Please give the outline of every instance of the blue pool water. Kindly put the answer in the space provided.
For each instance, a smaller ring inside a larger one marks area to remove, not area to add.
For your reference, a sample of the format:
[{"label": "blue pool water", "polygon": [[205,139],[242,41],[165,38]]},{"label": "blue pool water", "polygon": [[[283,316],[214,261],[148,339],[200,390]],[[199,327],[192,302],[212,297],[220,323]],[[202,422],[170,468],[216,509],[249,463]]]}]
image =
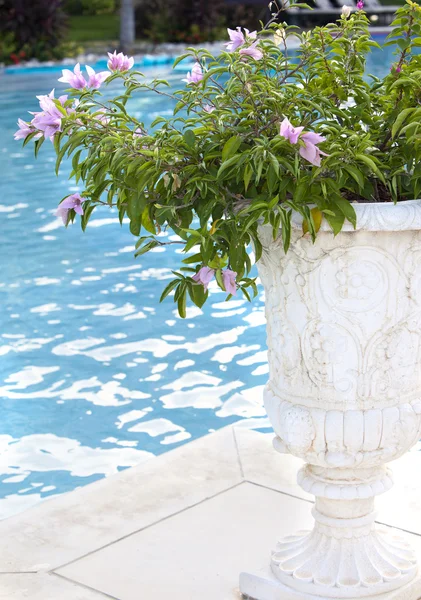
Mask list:
[{"label": "blue pool water", "polygon": [[[39,161],[35,162],[31,144],[24,148],[12,139],[18,117],[26,118],[26,110],[37,110],[36,95],[63,89],[55,69],[0,74],[0,259],[0,518],[22,510],[44,498],[84,485],[239,420],[244,427],[268,428],[262,405],[262,389],[267,377],[263,300],[262,294],[251,305],[239,297],[226,304],[223,293],[211,288],[211,297],[204,309],[191,308],[185,321],[180,319],[171,300],[158,304],[160,293],[182,257],[176,246],[161,248],[138,260],[133,259],[134,240],[125,223],[121,229],[116,214],[106,209],[97,210],[85,235],[77,224],[66,231],[54,214],[59,198],[80,189],[67,179],[70,167],[65,163],[58,178],[53,173],[54,153],[50,144],[44,143]],[[131,102],[130,110],[140,119],[149,124],[157,115],[170,115],[168,99],[144,93]],[[167,78],[177,87],[184,74],[165,65],[145,68],[146,76]],[[377,75],[389,68],[391,56],[377,51],[370,61]]]}]

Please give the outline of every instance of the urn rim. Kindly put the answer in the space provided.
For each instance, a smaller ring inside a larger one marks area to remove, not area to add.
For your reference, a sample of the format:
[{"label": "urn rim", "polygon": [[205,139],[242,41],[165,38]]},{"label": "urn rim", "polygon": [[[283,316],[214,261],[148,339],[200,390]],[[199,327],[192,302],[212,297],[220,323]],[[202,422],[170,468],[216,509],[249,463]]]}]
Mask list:
[{"label": "urn rim", "polygon": [[[357,219],[356,228],[348,221],[346,220],[340,233],[352,233],[356,231],[370,231],[374,232],[395,231],[421,230],[421,199],[417,199],[399,202],[395,204],[391,202],[351,203],[356,213]],[[302,229],[303,217],[295,211],[292,216],[292,226],[296,229]],[[319,231],[332,233],[330,226],[324,218]]]}]

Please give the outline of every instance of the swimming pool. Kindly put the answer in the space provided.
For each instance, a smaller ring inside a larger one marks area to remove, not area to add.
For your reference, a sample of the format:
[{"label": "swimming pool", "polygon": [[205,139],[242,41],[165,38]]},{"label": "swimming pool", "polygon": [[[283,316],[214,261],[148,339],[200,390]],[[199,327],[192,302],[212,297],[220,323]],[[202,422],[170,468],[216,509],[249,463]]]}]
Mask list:
[{"label": "swimming pool", "polygon": [[[30,144],[23,149],[13,139],[17,118],[38,107],[35,95],[66,87],[57,82],[57,70],[45,69],[36,71],[15,71],[0,75],[0,169],[2,193],[0,199],[0,248],[2,264],[0,285],[0,519],[24,509],[44,498],[82,486],[238,420],[246,427],[268,428],[261,401],[267,373],[263,303],[263,294],[250,305],[240,297],[225,304],[224,293],[214,290],[204,309],[190,308],[186,321],[179,320],[173,302],[156,303],[180,257],[173,245],[158,249],[137,261],[133,258],[134,240],[125,223],[121,231],[116,214],[98,208],[85,236],[77,225],[65,230],[54,214],[59,198],[80,189],[68,181],[69,166],[64,164],[59,179],[53,173],[54,152],[49,144],[42,146],[43,157],[36,164]],[[142,93],[130,106],[136,117],[149,123],[158,115],[171,114],[167,99]],[[185,74],[166,65],[156,65],[144,68],[146,76],[167,78],[177,87]],[[376,74],[383,74],[392,61],[389,51],[372,53],[371,68]]]}]

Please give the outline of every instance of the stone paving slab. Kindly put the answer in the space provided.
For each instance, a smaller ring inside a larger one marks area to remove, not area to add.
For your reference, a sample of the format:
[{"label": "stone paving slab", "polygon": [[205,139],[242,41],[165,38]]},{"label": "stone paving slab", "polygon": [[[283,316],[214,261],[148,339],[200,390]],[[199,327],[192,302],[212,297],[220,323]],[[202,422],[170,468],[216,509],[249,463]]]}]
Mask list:
[{"label": "stone paving slab", "polygon": [[[239,574],[242,570],[252,569],[261,564],[266,557],[269,562],[270,551],[281,534],[288,535],[299,529],[312,527],[311,507],[308,503],[250,483],[246,482],[190,509],[58,570],[59,573],[71,579],[109,593],[120,600],[138,600],[142,598],[165,600],[174,597],[181,600],[234,600],[241,597],[239,591]],[[280,526],[274,529],[274,515],[278,515]]]},{"label": "stone paving slab", "polygon": [[111,597],[98,591],[92,590],[86,587],[53,574],[44,573],[40,574],[0,574],[0,600],[11,600],[104,600]]},{"label": "stone paving slab", "polygon": [[[253,571],[268,564],[270,550],[280,536],[312,526],[310,497],[296,485],[296,473],[303,462],[289,456],[280,455],[272,449],[272,435],[259,433],[242,428],[228,427],[109,478],[49,501],[0,523],[0,598],[42,600],[99,600],[106,597],[116,600],[195,600],[239,600],[238,578],[240,571]],[[421,480],[421,452],[412,452],[393,464],[397,483],[396,489],[378,498],[379,521],[417,534],[412,536],[421,551]]]}]

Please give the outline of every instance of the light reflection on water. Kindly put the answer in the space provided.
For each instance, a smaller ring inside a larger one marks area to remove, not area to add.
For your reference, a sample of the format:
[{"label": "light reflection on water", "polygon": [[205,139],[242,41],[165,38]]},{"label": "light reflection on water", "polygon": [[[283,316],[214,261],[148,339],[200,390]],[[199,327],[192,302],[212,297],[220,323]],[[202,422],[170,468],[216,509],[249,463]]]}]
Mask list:
[{"label": "light reflection on water", "polygon": [[[95,212],[85,236],[77,225],[65,230],[53,214],[60,198],[80,188],[67,180],[69,165],[65,164],[58,179],[53,174],[54,151],[47,142],[36,165],[30,143],[24,150],[12,137],[18,117],[26,118],[26,110],[37,110],[35,95],[47,93],[57,85],[57,73],[0,75],[0,169],[2,193],[0,197],[0,304],[0,519],[20,511],[46,497],[65,492],[142,461],[240,419],[245,427],[268,428],[262,404],[262,389],[267,377],[263,304],[263,294],[251,305],[239,298],[225,304],[223,293],[211,286],[211,297],[204,309],[190,308],[185,322],[180,319],[171,300],[158,304],[160,293],[180,260],[180,251],[169,245],[135,261],[133,257],[134,241],[126,223],[119,227],[117,215],[102,207]],[[170,112],[167,99],[147,94],[133,100],[130,109],[148,124],[158,115]],[[164,67],[150,71],[151,76],[167,77],[177,86],[184,75]]]}]

